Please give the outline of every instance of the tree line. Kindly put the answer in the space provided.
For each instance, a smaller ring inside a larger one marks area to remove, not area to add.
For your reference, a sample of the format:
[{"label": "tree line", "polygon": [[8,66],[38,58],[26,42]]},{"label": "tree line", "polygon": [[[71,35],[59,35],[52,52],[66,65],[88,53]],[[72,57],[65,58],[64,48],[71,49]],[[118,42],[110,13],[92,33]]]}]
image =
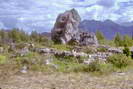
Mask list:
[{"label": "tree line", "polygon": [[112,40],[107,40],[102,33],[103,32],[101,32],[97,30],[96,35],[98,40],[100,44],[106,44],[111,43],[117,47],[129,47],[133,46],[133,38],[128,35],[125,35],[123,36],[118,33],[116,33],[114,39]]},{"label": "tree line", "polygon": [[0,32],[0,43],[2,44],[3,43],[4,44],[14,42],[12,43],[26,42],[35,42],[40,43],[48,41],[48,39],[39,33],[35,32],[37,31],[32,31],[31,34],[26,33],[24,30],[13,28],[15,29],[7,30],[1,29]]},{"label": "tree line", "polygon": [[[12,43],[27,42],[33,42],[46,44],[50,43],[49,44],[51,43],[49,39],[48,39],[44,36],[39,33],[38,33],[35,31],[33,31],[29,34],[24,31],[25,30],[15,28],[14,29],[8,30],[0,29],[0,43],[3,44],[9,43],[14,42]],[[133,46],[133,41],[132,37],[128,36],[129,35],[122,36],[118,33],[117,32],[113,40],[107,40],[102,33],[103,32],[101,32],[98,30],[97,29],[96,36],[100,44],[108,45],[112,45],[118,47],[123,47],[121,46],[128,47]]]}]

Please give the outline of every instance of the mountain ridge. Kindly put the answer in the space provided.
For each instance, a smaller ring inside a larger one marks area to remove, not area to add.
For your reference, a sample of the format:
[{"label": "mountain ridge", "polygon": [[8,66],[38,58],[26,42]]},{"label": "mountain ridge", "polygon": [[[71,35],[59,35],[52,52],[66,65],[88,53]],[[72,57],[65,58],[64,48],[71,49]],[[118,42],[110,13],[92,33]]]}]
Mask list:
[{"label": "mountain ridge", "polygon": [[110,20],[101,21],[91,20],[84,20],[80,23],[79,27],[82,31],[83,30],[91,32],[96,32],[98,30],[102,32],[107,39],[113,39],[114,37],[117,32],[121,34],[122,35],[127,35],[132,36],[133,30],[133,25],[131,26],[132,25],[128,26],[127,26],[119,24],[118,24]]}]

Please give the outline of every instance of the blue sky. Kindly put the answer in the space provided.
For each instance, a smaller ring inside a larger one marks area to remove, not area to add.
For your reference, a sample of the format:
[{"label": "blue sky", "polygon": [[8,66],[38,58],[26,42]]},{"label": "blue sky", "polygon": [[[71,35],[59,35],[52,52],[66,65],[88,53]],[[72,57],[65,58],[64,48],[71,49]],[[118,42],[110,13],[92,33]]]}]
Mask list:
[{"label": "blue sky", "polygon": [[29,32],[33,30],[37,30],[39,32],[50,31],[50,30],[53,26],[58,15],[58,14],[70,9],[74,8],[77,9],[83,21],[84,19],[93,20],[91,19],[97,20],[102,20],[110,19],[117,22],[126,22],[133,21],[133,0],[0,0],[0,28],[11,29],[9,28],[17,27],[22,28],[26,31]]}]

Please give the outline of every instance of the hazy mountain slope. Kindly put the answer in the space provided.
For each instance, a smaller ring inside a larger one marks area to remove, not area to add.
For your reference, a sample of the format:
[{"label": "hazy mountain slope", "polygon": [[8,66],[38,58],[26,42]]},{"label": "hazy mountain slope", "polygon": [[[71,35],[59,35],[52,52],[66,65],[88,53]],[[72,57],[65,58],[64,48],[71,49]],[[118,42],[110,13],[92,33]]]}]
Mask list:
[{"label": "hazy mountain slope", "polygon": [[85,20],[81,22],[79,26],[80,28],[80,29],[92,32],[96,32],[96,30],[100,30],[105,36],[107,39],[112,39],[115,35],[117,32],[118,32],[123,35],[127,34],[131,36],[133,32],[133,26],[128,26],[120,25],[116,23],[112,22],[114,21],[108,20],[102,22],[102,21],[89,20]]}]

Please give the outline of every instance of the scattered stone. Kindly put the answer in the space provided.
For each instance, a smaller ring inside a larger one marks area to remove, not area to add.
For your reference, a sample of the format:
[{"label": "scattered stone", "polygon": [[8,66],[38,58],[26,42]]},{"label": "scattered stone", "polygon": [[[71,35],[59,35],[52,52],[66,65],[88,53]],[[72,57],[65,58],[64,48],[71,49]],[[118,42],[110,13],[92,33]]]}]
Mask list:
[{"label": "scattered stone", "polygon": [[49,65],[55,68],[56,70],[58,67],[59,66],[53,63],[53,59],[48,59],[45,61],[47,66],[48,65]]},{"label": "scattered stone", "polygon": [[16,49],[16,47],[15,43],[11,43],[9,46],[8,52],[9,51],[15,51]]},{"label": "scattered stone", "polygon": [[23,66],[21,70],[20,71],[20,72],[25,74],[26,72],[27,74],[27,68],[28,70],[27,66]]},{"label": "scattered stone", "polygon": [[114,53],[123,53],[123,51],[121,49],[113,47],[112,47],[108,49],[109,52]]},{"label": "scattered stone", "polygon": [[90,54],[87,56],[89,57],[86,61],[85,59],[83,63],[85,64],[89,64],[93,61],[95,60],[99,60],[101,63],[105,63],[108,57],[112,55],[112,53],[108,52],[96,52],[98,53]]},{"label": "scattered stone", "polygon": [[26,47],[17,52],[18,55],[20,56],[24,56],[28,54],[29,53],[29,49]]},{"label": "scattered stone", "polygon": [[89,59],[91,58],[88,59],[83,61],[84,64],[88,64],[92,63],[95,59]]},{"label": "scattered stone", "polygon": [[63,57],[67,56],[76,57],[87,57],[89,55],[87,54],[82,52],[70,51],[57,51],[54,55]]},{"label": "scattered stone", "polygon": [[51,51],[51,49],[47,48],[42,48],[38,51],[41,53],[50,53]]},{"label": "scattered stone", "polygon": [[48,59],[44,62],[46,62],[46,65],[48,65],[52,64],[52,59]]},{"label": "scattered stone", "polygon": [[116,73],[121,76],[125,75],[127,73],[121,72]]},{"label": "scattered stone", "polygon": [[133,51],[133,47],[131,47],[129,48],[132,53]]}]

